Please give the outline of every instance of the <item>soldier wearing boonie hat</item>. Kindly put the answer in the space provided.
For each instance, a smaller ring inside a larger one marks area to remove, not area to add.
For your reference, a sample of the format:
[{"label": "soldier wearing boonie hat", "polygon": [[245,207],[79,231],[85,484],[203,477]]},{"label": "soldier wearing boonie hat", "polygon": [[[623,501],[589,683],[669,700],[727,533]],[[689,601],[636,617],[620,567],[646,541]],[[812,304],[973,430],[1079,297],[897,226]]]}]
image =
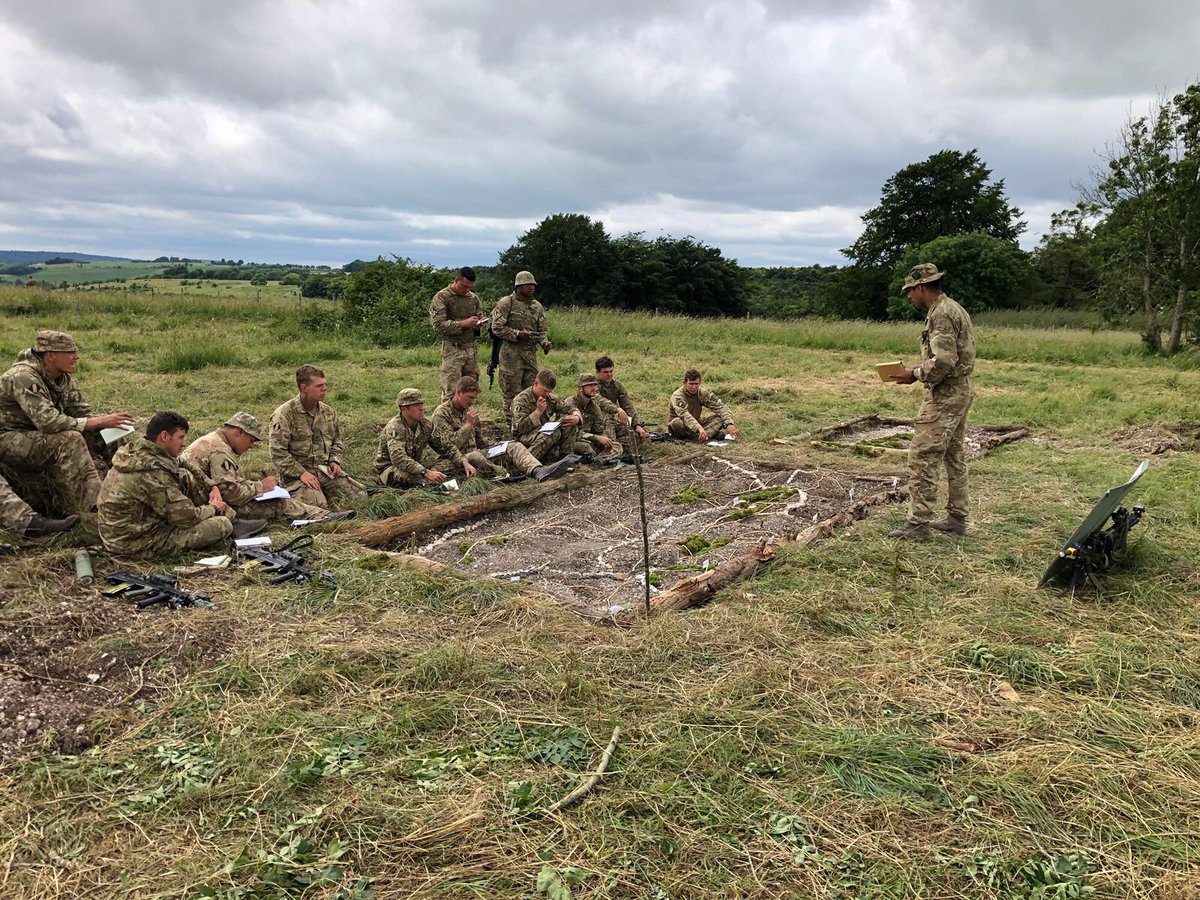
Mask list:
[{"label": "soldier wearing boonie hat", "polygon": [[[901,287],[914,307],[926,310],[925,328],[921,336],[921,364],[891,378],[899,384],[922,383],[926,389],[923,403],[914,422],[914,434],[909,453],[910,501],[907,523],[889,533],[889,537],[926,539],[931,529],[958,536],[965,534],[968,509],[967,469],[964,448],[966,418],[974,396],[970,382],[975,360],[975,346],[970,315],[941,289],[945,273],[932,263],[922,263],[910,268]],[[945,464],[948,484],[947,515],[943,520],[933,521],[941,464]]]},{"label": "soldier wearing boonie hat", "polygon": [[81,356],[72,335],[58,330],[41,330],[36,333],[34,345],[20,353],[12,366],[0,378],[0,461],[13,469],[21,484],[27,471],[29,480],[42,481],[47,473],[62,484],[64,495],[71,497],[80,513],[93,510],[100,490],[102,477],[116,445],[108,445],[98,436],[101,429],[116,427],[132,429],[135,419],[125,411],[95,416],[71,378]]}]

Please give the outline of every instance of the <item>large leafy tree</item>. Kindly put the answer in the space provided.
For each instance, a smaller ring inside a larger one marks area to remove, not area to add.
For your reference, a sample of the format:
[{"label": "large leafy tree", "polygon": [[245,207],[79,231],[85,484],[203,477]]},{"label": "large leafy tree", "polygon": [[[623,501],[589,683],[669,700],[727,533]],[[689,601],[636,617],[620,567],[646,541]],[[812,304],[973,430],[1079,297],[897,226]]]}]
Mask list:
[{"label": "large leafy tree", "polygon": [[566,305],[604,305],[610,300],[611,280],[616,264],[614,250],[602,223],[583,214],[552,214],[520,236],[516,243],[500,254],[498,268],[507,284],[511,285],[517,271],[530,270],[537,278],[539,299],[545,302]]},{"label": "large leafy tree", "polygon": [[910,246],[898,260],[889,284],[889,312],[893,318],[921,316],[903,294],[902,287],[905,275],[918,262],[932,262],[947,273],[945,291],[970,312],[1020,306],[1036,283],[1035,273],[1027,255],[1013,243],[981,232],[973,232],[937,238],[925,244]]}]

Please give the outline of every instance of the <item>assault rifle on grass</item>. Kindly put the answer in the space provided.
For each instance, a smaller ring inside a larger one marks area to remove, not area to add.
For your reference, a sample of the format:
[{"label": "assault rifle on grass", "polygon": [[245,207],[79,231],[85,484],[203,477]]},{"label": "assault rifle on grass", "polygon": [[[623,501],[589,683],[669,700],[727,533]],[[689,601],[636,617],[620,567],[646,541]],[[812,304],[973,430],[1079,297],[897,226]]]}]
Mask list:
[{"label": "assault rifle on grass", "polygon": [[106,580],[116,585],[101,592],[109,596],[118,596],[136,603],[137,609],[143,609],[162,604],[173,611],[184,607],[215,607],[210,596],[197,593],[188,593],[176,587],[178,579],[174,576],[166,574],[141,576],[128,572],[117,572],[107,576]]},{"label": "assault rifle on grass", "polygon": [[235,547],[235,551],[239,556],[259,562],[262,571],[270,576],[268,584],[279,584],[289,582],[301,583],[316,579],[335,584],[332,574],[328,572],[319,572],[305,565],[305,558],[301,553],[295,552],[296,548],[307,547],[313,543],[313,537],[309,535],[301,535],[277,550],[272,550],[265,547]]}]

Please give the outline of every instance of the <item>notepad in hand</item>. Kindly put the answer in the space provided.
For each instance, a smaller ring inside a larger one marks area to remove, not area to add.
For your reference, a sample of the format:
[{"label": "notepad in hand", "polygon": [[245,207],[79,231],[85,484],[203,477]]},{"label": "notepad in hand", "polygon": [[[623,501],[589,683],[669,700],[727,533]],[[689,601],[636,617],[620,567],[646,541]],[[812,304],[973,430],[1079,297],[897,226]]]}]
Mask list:
[{"label": "notepad in hand", "polygon": [[539,433],[546,434],[553,434],[561,425],[561,421],[553,420],[547,422],[538,429]]},{"label": "notepad in hand", "polygon": [[898,360],[894,362],[876,364],[875,369],[881,381],[888,382],[892,380],[892,376],[904,375],[906,368],[902,362]]},{"label": "notepad in hand", "polygon": [[118,426],[116,427],[105,428],[100,430],[100,435],[106,444],[111,444],[119,440],[134,432],[134,426],[122,427]]},{"label": "notepad in hand", "polygon": [[284,487],[278,485],[270,491],[263,492],[255,497],[255,501],[266,501],[276,499],[289,499],[291,496],[290,492]]},{"label": "notepad in hand", "polygon": [[486,452],[486,458],[493,459],[503,455],[507,451],[509,444],[508,440],[489,447]]}]

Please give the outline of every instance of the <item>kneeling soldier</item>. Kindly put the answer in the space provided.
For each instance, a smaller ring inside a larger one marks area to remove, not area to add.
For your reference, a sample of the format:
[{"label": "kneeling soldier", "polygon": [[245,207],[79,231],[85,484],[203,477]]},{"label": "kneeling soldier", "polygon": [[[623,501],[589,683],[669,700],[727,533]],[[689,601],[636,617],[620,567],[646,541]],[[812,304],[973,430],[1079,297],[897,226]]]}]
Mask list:
[{"label": "kneeling soldier", "polygon": [[227,505],[215,485],[208,490],[205,503],[197,496],[204,491],[196,477],[179,463],[189,427],[187,419],[175,412],[158,412],[149,421],[145,437],[119,449],[100,492],[98,506],[99,532],[106,550],[119,555],[169,555],[216,544],[235,536],[247,536],[265,527],[265,520],[240,520],[235,530],[235,511]]}]

